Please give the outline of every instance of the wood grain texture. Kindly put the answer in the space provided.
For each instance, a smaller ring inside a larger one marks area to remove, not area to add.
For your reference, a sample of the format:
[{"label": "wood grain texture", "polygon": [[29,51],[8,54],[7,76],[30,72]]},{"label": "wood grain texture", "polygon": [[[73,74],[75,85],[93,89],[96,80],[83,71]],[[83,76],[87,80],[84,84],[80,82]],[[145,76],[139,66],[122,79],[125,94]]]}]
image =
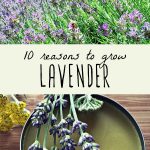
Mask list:
[{"label": "wood grain texture", "polygon": [[[134,117],[137,121],[143,133],[145,139],[146,147],[147,150],[150,150],[150,95],[105,95],[108,97],[113,99],[117,102],[124,106]],[[8,133],[0,133],[0,150],[19,150],[19,142],[22,129],[22,127],[16,127]],[[27,103],[28,104],[27,107],[30,111],[32,111],[38,101],[39,102],[42,98],[41,94],[37,96],[33,95],[27,95],[28,100]]]}]

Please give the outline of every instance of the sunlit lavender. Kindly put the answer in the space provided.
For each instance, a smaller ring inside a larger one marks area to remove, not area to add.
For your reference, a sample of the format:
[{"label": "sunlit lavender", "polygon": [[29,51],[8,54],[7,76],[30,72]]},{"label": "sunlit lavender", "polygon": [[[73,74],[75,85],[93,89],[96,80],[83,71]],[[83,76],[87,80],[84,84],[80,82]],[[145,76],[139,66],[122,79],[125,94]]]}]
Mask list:
[{"label": "sunlit lavender", "polygon": [[109,44],[114,43],[119,44],[126,43],[133,44],[137,43],[142,44],[146,44],[150,43],[150,25],[149,2],[146,0],[131,0],[127,1],[111,0],[97,0],[91,1],[87,0],[81,1],[77,0],[75,1],[67,0],[61,1],[63,0],[0,0],[0,44],[80,44],[84,43],[91,44],[89,43],[102,44]]}]

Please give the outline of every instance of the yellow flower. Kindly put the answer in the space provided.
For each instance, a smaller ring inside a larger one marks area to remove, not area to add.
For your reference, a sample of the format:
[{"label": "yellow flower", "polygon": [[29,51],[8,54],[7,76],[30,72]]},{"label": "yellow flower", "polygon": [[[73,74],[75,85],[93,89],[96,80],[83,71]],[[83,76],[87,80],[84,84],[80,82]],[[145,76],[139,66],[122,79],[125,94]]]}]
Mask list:
[{"label": "yellow flower", "polygon": [[8,114],[4,112],[0,112],[0,119],[4,120],[9,117],[9,114]]},{"label": "yellow flower", "polygon": [[6,110],[5,105],[3,108],[0,104],[0,112],[2,112]]},{"label": "yellow flower", "polygon": [[8,114],[15,113],[19,112],[20,110],[19,105],[14,102],[10,102],[12,103],[8,103],[6,106],[6,111]]},{"label": "yellow flower", "polygon": [[20,120],[19,125],[22,125],[23,126],[26,122],[30,115],[30,113],[26,112],[22,114]]},{"label": "yellow flower", "polygon": [[13,129],[14,125],[21,125],[23,126],[29,117],[30,116],[30,112],[29,111],[25,109],[26,105],[26,103],[21,101],[15,101],[17,102],[11,101],[6,97],[2,95],[0,95],[0,131],[4,131],[2,132],[9,131],[12,127]]},{"label": "yellow flower", "polygon": [[19,106],[20,110],[22,110],[26,107],[26,103],[22,101],[20,103],[19,101]]},{"label": "yellow flower", "polygon": [[28,118],[29,118],[30,114],[29,112],[20,112],[18,113],[14,113],[10,115],[10,119],[11,118],[13,123],[15,124],[13,125],[24,125]]},{"label": "yellow flower", "polygon": [[1,108],[4,107],[8,102],[9,104],[9,101],[6,96],[4,96],[0,94],[0,106]]},{"label": "yellow flower", "polygon": [[5,118],[1,119],[0,120],[0,131],[3,131],[4,132],[8,131],[13,127],[13,123],[10,117],[6,117],[8,118],[3,119]]}]

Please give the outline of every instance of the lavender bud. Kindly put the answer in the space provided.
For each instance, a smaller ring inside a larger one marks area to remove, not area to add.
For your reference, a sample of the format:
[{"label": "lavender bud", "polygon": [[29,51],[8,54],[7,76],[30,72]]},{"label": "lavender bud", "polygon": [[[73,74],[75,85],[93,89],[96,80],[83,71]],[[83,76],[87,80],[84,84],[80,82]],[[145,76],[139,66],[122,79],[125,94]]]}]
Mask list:
[{"label": "lavender bud", "polygon": [[55,125],[49,130],[50,134],[50,135],[54,135],[59,134],[59,129],[57,125]]},{"label": "lavender bud", "polygon": [[72,132],[74,132],[80,129],[80,127],[83,131],[87,128],[87,124],[80,121],[74,121],[72,129]]},{"label": "lavender bud", "polygon": [[57,121],[57,119],[54,114],[52,114],[51,123],[52,127]]},{"label": "lavender bud", "polygon": [[60,136],[63,137],[66,135],[70,135],[71,133],[71,131],[65,128],[62,128],[59,133],[59,138]]},{"label": "lavender bud", "polygon": [[73,116],[72,118],[71,114],[68,114],[68,115],[65,119],[69,126],[70,124],[72,126],[74,121]]}]

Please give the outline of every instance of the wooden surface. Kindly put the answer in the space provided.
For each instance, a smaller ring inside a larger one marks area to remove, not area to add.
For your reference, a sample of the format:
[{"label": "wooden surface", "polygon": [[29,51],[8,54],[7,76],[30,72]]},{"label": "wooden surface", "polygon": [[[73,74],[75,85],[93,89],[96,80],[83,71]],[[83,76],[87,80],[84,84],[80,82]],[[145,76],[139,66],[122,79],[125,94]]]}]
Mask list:
[{"label": "wooden surface", "polygon": [[[113,99],[118,102],[126,108],[134,117],[137,121],[143,132],[146,144],[146,150],[150,150],[150,95],[105,95],[108,97]],[[19,142],[22,129],[21,127],[15,127],[11,132],[7,133],[0,133],[0,150],[19,150]],[[35,96],[37,97],[30,95],[27,96],[28,100],[28,106],[27,106],[30,111],[32,111],[36,104],[42,97],[43,96]]]}]

